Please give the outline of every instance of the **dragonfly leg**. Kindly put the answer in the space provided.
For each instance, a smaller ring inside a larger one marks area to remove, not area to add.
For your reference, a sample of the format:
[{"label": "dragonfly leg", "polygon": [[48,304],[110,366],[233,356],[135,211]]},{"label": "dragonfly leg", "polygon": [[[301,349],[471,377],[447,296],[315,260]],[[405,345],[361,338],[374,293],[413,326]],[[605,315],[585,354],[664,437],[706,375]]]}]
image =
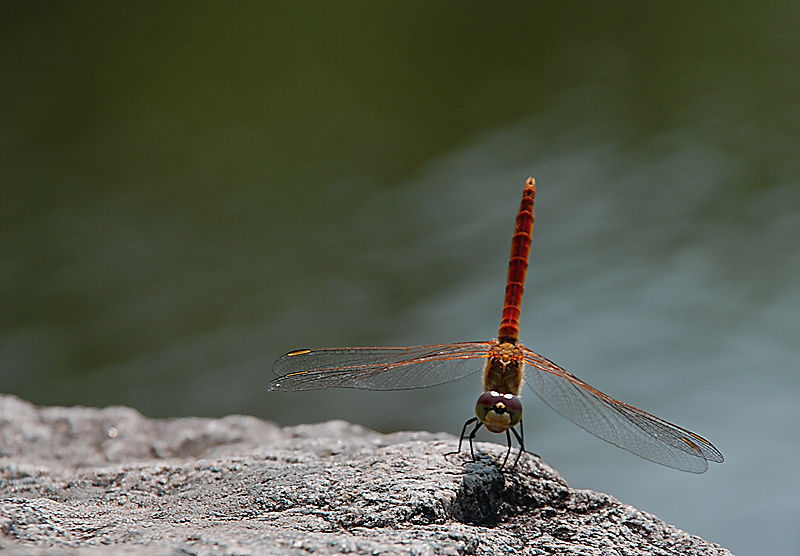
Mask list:
[{"label": "dragonfly leg", "polygon": [[[461,452],[464,439],[468,439],[470,448],[470,453],[474,462],[475,458],[473,446],[473,440],[477,432],[484,423],[479,422],[476,416],[465,422],[460,435],[458,448],[456,452],[452,452],[447,454],[457,454]],[[467,427],[477,421],[478,421],[475,427],[468,435],[466,433]]]},{"label": "dragonfly leg", "polygon": [[[520,432],[518,433],[515,428],[510,429],[516,438],[518,442],[519,446],[519,452],[512,466],[512,470],[515,469],[518,462],[523,452],[526,452],[524,445],[524,435],[523,424],[521,420],[519,423]],[[511,448],[511,441],[509,436],[508,440],[509,446],[509,453]],[[508,456],[507,453],[506,460]]]},{"label": "dragonfly leg", "polygon": [[[508,431],[511,429],[506,429],[506,433],[508,449],[504,458],[503,462],[500,467],[501,469],[504,468],[510,454],[512,445],[510,432]],[[515,460],[514,466],[516,465],[516,461]]]},{"label": "dragonfly leg", "polygon": [[[474,428],[467,437],[469,441],[470,452],[473,462],[477,461],[476,460],[473,447],[473,440],[477,432],[483,424],[483,423],[477,420],[477,418],[473,418],[465,423],[465,427],[472,422],[478,421]],[[462,438],[463,441],[463,435]]]},{"label": "dragonfly leg", "polygon": [[[472,452],[472,439],[481,425],[480,422],[468,437],[466,434],[466,430],[469,425],[477,421],[477,416],[466,421],[462,429],[459,439],[459,443],[457,451],[453,452],[448,452],[445,456],[449,455],[460,454],[462,446],[464,438],[469,438],[471,451]],[[473,460],[474,460],[474,453],[472,453]]]}]

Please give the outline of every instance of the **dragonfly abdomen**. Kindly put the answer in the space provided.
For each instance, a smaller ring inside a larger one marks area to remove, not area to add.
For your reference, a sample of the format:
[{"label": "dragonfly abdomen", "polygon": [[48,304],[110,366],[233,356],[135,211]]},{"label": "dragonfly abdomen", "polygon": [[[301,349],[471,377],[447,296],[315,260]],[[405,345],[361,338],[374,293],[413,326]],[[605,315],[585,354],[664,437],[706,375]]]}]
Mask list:
[{"label": "dragonfly abdomen", "polygon": [[501,341],[507,340],[516,341],[519,337],[519,318],[531,243],[534,218],[534,199],[536,191],[534,178],[530,177],[527,181],[516,222],[515,233],[513,237],[505,300],[499,335]]}]

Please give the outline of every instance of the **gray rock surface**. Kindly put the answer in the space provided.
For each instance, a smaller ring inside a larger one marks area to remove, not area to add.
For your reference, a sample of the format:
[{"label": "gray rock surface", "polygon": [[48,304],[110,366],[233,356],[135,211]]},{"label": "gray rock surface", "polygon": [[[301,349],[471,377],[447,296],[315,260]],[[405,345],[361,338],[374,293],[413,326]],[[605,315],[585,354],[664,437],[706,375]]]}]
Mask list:
[{"label": "gray rock surface", "polygon": [[727,550],[684,532],[607,495],[570,488],[557,473],[534,456],[524,456],[514,473],[497,469],[505,450],[493,444],[476,444],[478,461],[473,463],[463,455],[448,455],[458,444],[451,435],[422,433],[379,434],[341,421],[284,428],[248,416],[151,420],[128,408],[37,407],[12,396],[0,396],[0,553],[12,555],[133,555],[362,554],[447,555],[470,554],[611,554],[618,555],[731,554]]}]

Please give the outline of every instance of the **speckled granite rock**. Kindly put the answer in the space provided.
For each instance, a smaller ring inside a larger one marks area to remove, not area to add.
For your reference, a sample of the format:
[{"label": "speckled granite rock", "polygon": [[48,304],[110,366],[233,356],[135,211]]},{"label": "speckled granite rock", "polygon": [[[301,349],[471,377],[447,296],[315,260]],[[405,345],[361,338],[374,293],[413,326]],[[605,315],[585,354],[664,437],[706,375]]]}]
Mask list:
[{"label": "speckled granite rock", "polygon": [[130,408],[40,408],[11,396],[0,396],[0,553],[12,555],[123,555],[372,554],[436,555],[525,553],[530,554],[723,555],[731,552],[682,531],[601,493],[571,489],[556,472],[533,456],[523,457],[515,473],[501,472],[495,467],[504,450],[492,444],[477,444],[479,461],[471,463],[462,456],[444,456],[456,446],[455,438],[445,434],[407,433],[383,435],[340,421],[282,429],[253,417],[231,416],[221,419],[149,420]]}]

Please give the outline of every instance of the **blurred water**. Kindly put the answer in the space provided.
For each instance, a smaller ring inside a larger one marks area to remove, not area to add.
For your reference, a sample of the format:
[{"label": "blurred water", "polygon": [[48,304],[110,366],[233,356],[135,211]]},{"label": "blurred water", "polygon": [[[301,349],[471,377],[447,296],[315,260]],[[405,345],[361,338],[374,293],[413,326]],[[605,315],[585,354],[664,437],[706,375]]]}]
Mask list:
[{"label": "blurred water", "polygon": [[474,7],[326,8],[301,4],[288,8],[199,4],[190,12],[137,5],[4,7],[0,26],[0,389],[40,404],[130,405],[150,416],[252,414],[285,424],[343,418],[385,431],[404,429],[459,431],[480,392],[478,378],[415,392],[383,393],[332,391],[289,394],[265,392],[272,360],[290,349],[343,345],[391,345],[491,339],[498,329],[514,216],[527,175],[537,177],[536,224],[521,329],[523,343],[614,396],[709,437],[727,457],[702,477],[663,469],[599,441],[547,409],[529,390],[524,396],[527,443],[574,486],[602,490],[739,554],[800,554],[798,461],[800,328],[800,49],[795,5],[668,4],[524,5],[500,14]]}]

